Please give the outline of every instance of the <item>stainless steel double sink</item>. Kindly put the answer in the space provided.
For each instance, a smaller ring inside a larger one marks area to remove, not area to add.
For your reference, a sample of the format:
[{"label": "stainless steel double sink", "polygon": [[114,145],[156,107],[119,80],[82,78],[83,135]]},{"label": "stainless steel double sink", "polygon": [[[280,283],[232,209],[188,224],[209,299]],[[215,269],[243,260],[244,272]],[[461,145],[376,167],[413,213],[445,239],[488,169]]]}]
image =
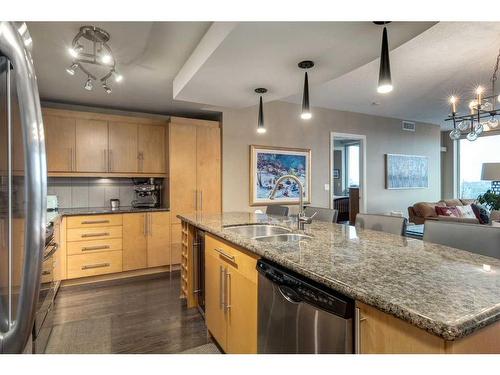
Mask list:
[{"label": "stainless steel double sink", "polygon": [[258,241],[269,242],[295,242],[312,238],[311,236],[299,233],[292,233],[291,229],[283,227],[267,224],[249,224],[247,225],[234,225],[226,226],[224,230],[240,235],[246,238],[254,239]]}]

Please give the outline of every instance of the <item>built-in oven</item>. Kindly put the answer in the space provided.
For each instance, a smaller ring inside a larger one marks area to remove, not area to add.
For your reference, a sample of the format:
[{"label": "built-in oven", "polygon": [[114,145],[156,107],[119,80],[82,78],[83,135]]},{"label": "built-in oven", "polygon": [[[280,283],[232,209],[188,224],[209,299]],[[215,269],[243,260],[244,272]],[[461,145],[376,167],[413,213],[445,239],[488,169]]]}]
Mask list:
[{"label": "built-in oven", "polygon": [[41,278],[40,287],[32,336],[33,338],[33,353],[39,354],[44,353],[53,327],[53,306],[58,287],[58,282],[54,279],[55,255],[58,249],[58,245],[55,241],[54,232],[54,225],[51,221],[47,226],[46,231],[46,237],[43,257]]},{"label": "built-in oven", "polygon": [[204,318],[205,312],[205,232],[201,230],[196,230],[195,238],[193,244],[193,271],[194,289],[194,293],[196,297],[196,302],[198,309]]}]

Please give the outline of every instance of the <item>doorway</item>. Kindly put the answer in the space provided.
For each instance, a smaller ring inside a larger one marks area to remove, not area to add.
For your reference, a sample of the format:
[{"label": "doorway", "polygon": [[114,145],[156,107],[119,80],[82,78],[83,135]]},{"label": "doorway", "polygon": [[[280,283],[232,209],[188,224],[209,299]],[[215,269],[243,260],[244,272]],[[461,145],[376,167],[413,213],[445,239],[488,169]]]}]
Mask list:
[{"label": "doorway", "polygon": [[[350,188],[359,189],[359,202],[356,202],[359,207],[359,212],[366,212],[366,135],[331,132],[330,139],[330,197],[329,202],[330,208],[336,208],[343,207],[350,206],[349,197]],[[342,216],[346,215],[345,211]]]}]

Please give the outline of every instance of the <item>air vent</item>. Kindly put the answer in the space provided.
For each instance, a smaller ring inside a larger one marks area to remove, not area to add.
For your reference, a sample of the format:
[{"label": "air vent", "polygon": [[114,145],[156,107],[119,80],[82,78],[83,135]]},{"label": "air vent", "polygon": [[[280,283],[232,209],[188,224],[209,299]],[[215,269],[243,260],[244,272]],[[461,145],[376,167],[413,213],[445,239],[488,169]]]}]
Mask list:
[{"label": "air vent", "polygon": [[414,132],[416,127],[414,122],[404,121],[402,121],[402,130]]}]

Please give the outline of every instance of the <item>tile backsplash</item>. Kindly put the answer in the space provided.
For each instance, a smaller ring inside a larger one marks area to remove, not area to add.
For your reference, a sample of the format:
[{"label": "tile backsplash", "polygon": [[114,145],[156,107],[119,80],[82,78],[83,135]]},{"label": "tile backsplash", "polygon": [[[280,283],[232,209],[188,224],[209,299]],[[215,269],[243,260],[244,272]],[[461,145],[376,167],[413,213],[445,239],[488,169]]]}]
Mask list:
[{"label": "tile backsplash", "polygon": [[49,195],[57,195],[60,208],[76,208],[99,207],[106,207],[110,205],[109,200],[115,198],[120,199],[120,206],[130,206],[135,197],[133,188],[134,186],[132,179],[128,178],[66,178],[52,177],[48,179],[48,185],[47,189]]}]

